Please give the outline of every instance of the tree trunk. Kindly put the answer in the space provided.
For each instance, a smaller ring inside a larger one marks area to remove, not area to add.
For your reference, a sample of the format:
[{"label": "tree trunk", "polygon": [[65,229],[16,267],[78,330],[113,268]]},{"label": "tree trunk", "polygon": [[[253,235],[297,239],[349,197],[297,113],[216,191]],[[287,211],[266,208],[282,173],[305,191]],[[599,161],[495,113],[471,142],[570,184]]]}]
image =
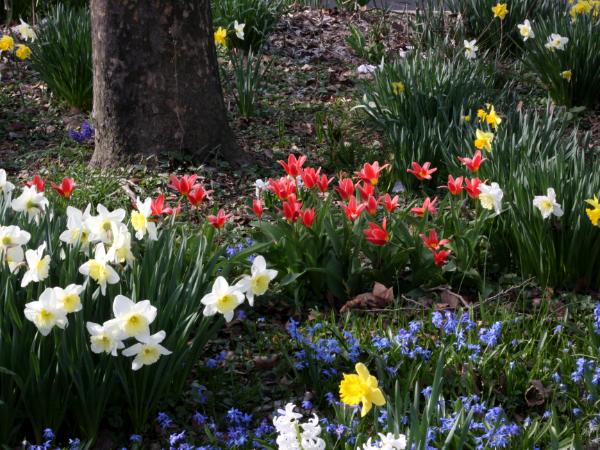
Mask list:
[{"label": "tree trunk", "polygon": [[96,126],[96,144],[91,165],[105,167],[114,164],[120,157],[179,154],[202,160],[215,153],[234,163],[240,160],[239,150],[229,127],[219,79],[219,72],[213,36],[210,0],[91,0],[93,52],[94,119]]}]

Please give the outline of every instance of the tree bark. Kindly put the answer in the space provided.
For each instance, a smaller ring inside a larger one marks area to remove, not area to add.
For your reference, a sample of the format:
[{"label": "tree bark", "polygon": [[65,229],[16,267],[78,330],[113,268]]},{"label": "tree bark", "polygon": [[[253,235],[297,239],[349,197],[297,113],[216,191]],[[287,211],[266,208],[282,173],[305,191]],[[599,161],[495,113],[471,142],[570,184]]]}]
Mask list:
[{"label": "tree bark", "polygon": [[93,52],[94,117],[96,128],[96,144],[91,165],[103,167],[110,166],[123,157],[178,154],[202,160],[215,153],[234,163],[241,160],[238,147],[228,124],[219,78],[219,70],[213,36],[210,0],[91,0]]}]

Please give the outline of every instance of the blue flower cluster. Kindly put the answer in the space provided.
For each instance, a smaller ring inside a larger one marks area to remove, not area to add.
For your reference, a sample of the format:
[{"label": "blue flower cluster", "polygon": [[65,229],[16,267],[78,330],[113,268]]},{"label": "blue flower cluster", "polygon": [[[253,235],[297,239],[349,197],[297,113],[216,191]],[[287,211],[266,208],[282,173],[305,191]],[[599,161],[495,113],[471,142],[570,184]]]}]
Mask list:
[{"label": "blue flower cluster", "polygon": [[[168,441],[170,450],[217,450],[243,447],[248,445],[258,449],[265,448],[261,442],[273,444],[272,436],[275,432],[274,428],[266,418],[261,420],[256,426],[253,425],[254,419],[252,415],[231,407],[226,413],[223,419],[224,428],[220,429],[215,420],[197,412],[192,417],[192,422],[197,429],[207,431],[201,431],[198,436],[210,436],[211,443],[207,445],[197,446],[190,444],[195,438],[187,431],[176,431],[174,422],[164,411],[158,414],[156,421]],[[142,438],[138,435],[131,435],[130,442],[140,445]]]},{"label": "blue flower cluster", "polygon": [[93,139],[95,134],[95,130],[90,124],[87,120],[84,120],[80,128],[80,131],[73,130],[69,130],[68,133],[69,138],[78,143],[81,144],[89,142]]},{"label": "blue flower cluster", "polygon": [[330,378],[339,375],[339,371],[333,366],[342,356],[346,359],[353,363],[358,361],[361,351],[360,343],[356,337],[349,331],[343,331],[342,335],[343,341],[336,336],[330,337],[331,336],[315,338],[319,331],[323,330],[323,324],[319,323],[306,328],[306,334],[303,334],[298,327],[298,322],[291,318],[288,323],[287,330],[290,335],[302,348],[294,353],[294,366],[298,371],[307,368],[313,362],[325,367],[320,371],[325,377]]},{"label": "blue flower cluster", "polygon": [[[50,428],[45,428],[42,433],[43,443],[38,445],[25,442],[24,445],[27,450],[49,450],[53,448],[58,450],[60,447],[54,443],[55,437],[56,437],[54,431]],[[61,447],[64,449],[69,450],[79,450],[81,447],[81,442],[78,438],[73,439],[69,438],[67,447]]]}]

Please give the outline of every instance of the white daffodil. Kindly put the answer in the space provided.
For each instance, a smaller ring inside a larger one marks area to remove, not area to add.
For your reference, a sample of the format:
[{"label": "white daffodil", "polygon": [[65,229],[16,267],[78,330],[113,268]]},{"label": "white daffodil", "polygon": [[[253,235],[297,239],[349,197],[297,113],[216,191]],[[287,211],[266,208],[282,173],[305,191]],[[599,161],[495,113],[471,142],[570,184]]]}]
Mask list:
[{"label": "white daffodil", "polygon": [[6,262],[11,273],[15,273],[18,268],[20,267],[24,260],[24,252],[21,246],[16,246],[7,249],[4,253]]},{"label": "white daffodil", "polygon": [[71,313],[79,311],[82,309],[82,305],[80,297],[81,291],[82,293],[84,289],[82,285],[71,284],[64,288],[56,287],[53,288],[54,294],[60,308],[61,308],[67,313]]},{"label": "white daffodil", "polygon": [[535,37],[535,35],[532,29],[530,21],[526,18],[525,20],[522,24],[518,24],[517,26],[520,34],[524,41],[526,41]]},{"label": "white daffodil", "polygon": [[21,287],[25,287],[32,282],[39,282],[47,278],[49,273],[50,258],[49,254],[44,256],[44,252],[46,248],[46,244],[45,242],[35,250],[27,250],[25,253],[25,258],[27,262],[28,270],[24,275],[21,283]]},{"label": "white daffodil", "polygon": [[90,214],[91,206],[89,203],[84,211],[78,209],[71,206],[67,206],[67,229],[60,235],[59,239],[67,244],[72,245],[80,244],[81,250],[85,250],[89,244],[90,232],[88,225],[91,216]]},{"label": "white daffodil", "polygon": [[556,200],[556,196],[555,192],[553,188],[548,188],[546,196],[535,196],[533,200],[533,205],[539,209],[544,219],[548,218],[552,215],[559,217],[563,216],[563,211],[561,206]]},{"label": "white daffodil", "polygon": [[557,50],[564,50],[566,45],[569,41],[569,38],[562,36],[556,33],[552,33],[549,37],[545,47],[552,51]]},{"label": "white daffodil", "polygon": [[13,26],[13,30],[17,32],[22,40],[30,41],[34,42],[37,36],[35,32],[32,27],[21,19],[20,20],[20,24],[14,27]]},{"label": "white daffodil", "polygon": [[479,188],[480,192],[479,199],[481,204],[484,209],[493,210],[498,214],[501,212],[501,206],[503,195],[504,195],[502,190],[496,182],[490,184],[492,185],[480,184]]},{"label": "white daffodil", "polygon": [[116,228],[113,243],[110,249],[113,255],[113,260],[115,264],[121,264],[125,263],[130,266],[132,266],[135,258],[131,250],[131,235],[125,224],[119,224]]},{"label": "white daffodil", "polygon": [[109,327],[102,326],[96,323],[91,322],[87,322],[86,327],[90,335],[91,351],[97,354],[104,353],[110,354],[113,356],[117,356],[117,351],[125,347],[123,343],[119,339],[114,329]]},{"label": "white daffodil", "polygon": [[113,302],[113,311],[115,318],[110,320],[105,323],[105,327],[109,328],[113,327],[119,332],[120,338],[124,339],[130,337],[134,337],[139,340],[150,335],[149,326],[155,319],[157,314],[157,310],[148,300],[144,300],[137,303],[122,295],[117,295]]},{"label": "white daffodil", "polygon": [[227,322],[231,321],[234,315],[234,311],[244,300],[244,293],[240,291],[238,286],[230,286],[223,276],[219,276],[214,282],[211,293],[207,294],[201,299],[201,303],[205,305],[203,312],[204,316],[211,316],[216,314],[217,312],[222,314]]},{"label": "white daffodil", "polygon": [[93,241],[100,241],[107,244],[111,244],[114,238],[115,231],[119,224],[122,223],[126,215],[125,210],[120,208],[113,211],[108,211],[108,209],[102,205],[98,203],[97,208],[98,216],[90,217],[86,222],[92,234],[91,239]]},{"label": "white daffodil", "polygon": [[137,343],[122,351],[123,356],[135,356],[135,357],[132,363],[132,370],[136,371],[145,365],[151,365],[158,361],[161,355],[168,355],[173,353],[160,344],[164,339],[166,335],[165,331],[160,331],[156,333],[139,339],[140,343]]},{"label": "white daffodil", "polygon": [[96,246],[94,257],[79,267],[79,272],[82,274],[91,278],[99,284],[102,295],[106,295],[106,288],[107,284],[114,284],[118,282],[120,278],[116,271],[110,266],[110,263],[114,258],[112,251],[106,252],[104,245],[101,243]]},{"label": "white daffodil", "polygon": [[469,60],[474,60],[477,56],[478,46],[476,46],[476,40],[470,40],[472,41],[464,40],[464,53],[465,57]]},{"label": "white daffodil", "polygon": [[21,195],[17,198],[12,200],[11,204],[13,211],[27,213],[29,220],[35,218],[37,219],[38,215],[42,213],[48,205],[48,201],[43,192],[39,193],[34,185],[30,187],[24,187]]},{"label": "white daffodil", "polygon": [[270,281],[271,281],[276,277],[278,273],[276,270],[268,269],[264,257],[260,255],[257,255],[254,260],[251,269],[251,275],[246,275],[238,282],[237,287],[244,292],[250,305],[253,306],[254,302],[254,297],[262,295],[268,290]]},{"label": "white daffodil", "polygon": [[47,288],[41,295],[38,301],[27,303],[25,306],[24,314],[27,319],[33,322],[43,336],[47,336],[54,326],[64,329],[68,322],[66,314],[59,305],[57,301],[52,288]]},{"label": "white daffodil", "polygon": [[152,211],[151,207],[152,199],[148,198],[142,203],[138,197],[136,200],[136,208],[138,209],[131,212],[131,222],[133,227],[136,232],[135,237],[140,240],[145,236],[146,232],[151,240],[158,240],[157,233],[156,224],[148,219],[152,216]]},{"label": "white daffodil", "polygon": [[12,226],[0,226],[0,254],[11,248],[18,246],[26,245],[29,241],[31,237],[30,233],[21,229],[17,226],[10,225]]},{"label": "white daffodil", "polygon": [[244,40],[245,35],[244,32],[245,24],[243,23],[240,24],[236,19],[234,22],[234,30],[236,35],[238,39],[243,40]]},{"label": "white daffodil", "polygon": [[14,184],[13,184],[7,180],[7,175],[5,170],[4,169],[0,169],[0,191],[4,196],[8,197],[14,189],[15,188]]}]

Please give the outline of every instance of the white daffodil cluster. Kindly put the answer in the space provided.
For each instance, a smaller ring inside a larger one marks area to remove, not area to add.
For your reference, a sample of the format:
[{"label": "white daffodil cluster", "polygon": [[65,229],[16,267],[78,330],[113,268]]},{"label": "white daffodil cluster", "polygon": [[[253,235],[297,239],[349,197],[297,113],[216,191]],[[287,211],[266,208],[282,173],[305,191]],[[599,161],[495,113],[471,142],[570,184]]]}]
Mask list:
[{"label": "white daffodil cluster", "polygon": [[64,329],[68,323],[67,314],[80,311],[82,307],[80,295],[83,291],[83,286],[72,284],[63,289],[59,287],[49,288],[45,289],[37,301],[27,303],[25,306],[24,314],[27,319],[33,322],[43,336],[47,336],[55,326]]},{"label": "white daffodil cluster", "polygon": [[236,308],[243,303],[246,297],[250,306],[254,306],[254,298],[263,294],[268,290],[270,282],[279,274],[276,270],[268,269],[264,257],[257,255],[253,262],[250,275],[244,275],[235,285],[230,285],[224,277],[220,276],[215,280],[211,292],[207,294],[201,299],[201,303],[205,305],[203,313],[206,316],[211,316],[217,313],[222,314],[227,322],[232,320]]},{"label": "white daffodil cluster", "polygon": [[300,423],[300,419],[304,418],[302,415],[293,411],[297,407],[292,403],[287,403],[284,409],[278,409],[277,414],[273,419],[273,423],[277,432],[276,442],[279,450],[324,450],[326,446],[324,440],[320,438],[321,430],[318,416],[315,414],[304,423]]},{"label": "white daffodil cluster", "polygon": [[[113,302],[113,310],[114,318],[107,321],[101,325],[87,321],[86,326],[90,336],[91,349],[95,354],[104,353],[118,356],[118,350],[124,349],[121,354],[128,357],[135,356],[132,365],[132,370],[138,370],[145,365],[151,365],[158,361],[161,355],[168,355],[172,353],[160,344],[166,337],[165,331],[160,331],[154,334],[150,335],[150,326],[157,316],[157,309],[147,300],[135,302],[123,295],[117,295]],[[123,341],[132,337],[138,341],[126,349]]]},{"label": "white daffodil cluster", "polygon": [[25,259],[25,254],[23,248],[29,241],[31,237],[30,233],[19,228],[18,226],[11,225],[9,226],[0,226],[0,264],[3,260],[7,265],[11,273],[14,273]]}]

